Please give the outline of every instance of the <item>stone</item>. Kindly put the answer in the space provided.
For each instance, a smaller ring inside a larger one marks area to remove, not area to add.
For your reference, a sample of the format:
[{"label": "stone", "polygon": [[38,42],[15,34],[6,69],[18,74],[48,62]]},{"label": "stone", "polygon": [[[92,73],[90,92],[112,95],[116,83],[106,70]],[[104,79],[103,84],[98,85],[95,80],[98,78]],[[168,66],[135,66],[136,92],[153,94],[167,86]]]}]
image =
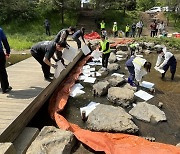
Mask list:
[{"label": "stone", "polygon": [[114,87],[123,85],[125,82],[125,81],[122,77],[118,76],[112,76],[106,79],[109,83],[111,87]]},{"label": "stone", "polygon": [[117,59],[115,53],[111,52],[110,55],[109,60],[108,58],[109,63],[113,63],[117,61]]},{"label": "stone", "polygon": [[129,111],[129,115],[130,114],[140,120],[147,122],[155,122],[157,123],[161,121],[166,121],[166,117],[164,112],[159,109],[159,108],[154,105],[149,104],[145,102],[140,102],[138,103],[137,104],[137,105]]},{"label": "stone", "polygon": [[159,102],[158,105],[159,108],[162,108],[163,107],[163,103],[161,102]]},{"label": "stone", "polygon": [[180,144],[179,142],[176,146],[180,148]]},{"label": "stone", "polygon": [[137,91],[137,87],[134,87],[132,86],[128,83],[127,82],[124,86],[123,84],[123,88],[126,88],[134,91],[135,93]]},{"label": "stone", "polygon": [[116,47],[117,50],[128,51],[128,45],[122,44],[118,44]]},{"label": "stone", "polygon": [[116,63],[111,63],[113,64],[109,64],[107,68],[108,68],[109,71],[113,72],[114,71],[118,71],[116,70],[120,69],[120,65]]},{"label": "stone", "polygon": [[46,153],[52,154],[61,153],[70,153],[76,142],[76,140],[72,132],[68,131],[63,131],[65,130],[58,129],[52,126],[45,126],[41,131],[37,137],[32,143],[30,147],[28,149],[26,153],[26,154],[43,153],[41,154]]},{"label": "stone", "polygon": [[144,53],[147,55],[153,52],[149,50],[145,50]]},{"label": "stone", "polygon": [[108,100],[113,103],[119,105],[123,107],[129,107],[132,103],[134,100],[134,91],[126,88],[114,87],[112,87],[108,89]]},{"label": "stone", "polygon": [[90,113],[87,121],[87,125],[88,129],[96,131],[116,132],[129,133],[136,133],[139,129],[134,123],[132,120],[132,116],[127,113],[124,109],[120,107],[116,107],[109,105],[100,104]]},{"label": "stone", "polygon": [[110,85],[108,81],[102,81],[100,82],[99,82],[93,85],[93,91],[94,95],[101,96],[106,95],[108,91],[108,89]]},{"label": "stone", "polygon": [[116,54],[119,55],[127,55],[127,52],[121,51],[117,51]]},{"label": "stone", "polygon": [[8,142],[4,143],[0,143],[0,153],[3,154],[16,154],[16,151],[12,143]]}]

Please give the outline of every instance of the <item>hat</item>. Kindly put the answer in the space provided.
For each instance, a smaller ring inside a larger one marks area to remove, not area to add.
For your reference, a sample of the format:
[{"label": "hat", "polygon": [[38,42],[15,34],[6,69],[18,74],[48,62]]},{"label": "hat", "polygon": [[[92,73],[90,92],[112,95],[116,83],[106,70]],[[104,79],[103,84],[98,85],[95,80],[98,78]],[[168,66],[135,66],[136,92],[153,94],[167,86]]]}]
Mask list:
[{"label": "hat", "polygon": [[114,22],[114,24],[117,24],[117,22]]}]

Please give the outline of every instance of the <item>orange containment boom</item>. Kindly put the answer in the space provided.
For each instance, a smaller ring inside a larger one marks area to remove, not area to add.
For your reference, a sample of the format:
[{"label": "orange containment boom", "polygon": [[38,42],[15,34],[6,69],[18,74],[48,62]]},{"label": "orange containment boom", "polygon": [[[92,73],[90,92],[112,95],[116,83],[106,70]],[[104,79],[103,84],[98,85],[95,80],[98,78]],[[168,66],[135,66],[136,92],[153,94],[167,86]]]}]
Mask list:
[{"label": "orange containment boom", "polygon": [[90,147],[96,151],[103,151],[107,154],[180,154],[180,148],[176,147],[172,145],[164,144],[156,142],[152,142],[148,141],[143,138],[136,136],[126,134],[118,133],[95,132],[94,132],[87,130],[82,129],[78,126],[74,124],[68,122],[64,117],[60,115],[60,113],[64,108],[67,102],[70,92],[71,87],[75,84],[75,82],[78,78],[81,72],[81,69],[86,62],[87,62],[90,57],[91,56],[87,56],[74,68],[66,79],[60,85],[54,93],[50,100],[49,109],[50,114],[53,120],[54,119],[55,120],[59,128],[66,130],[72,131],[78,140],[82,142]]}]

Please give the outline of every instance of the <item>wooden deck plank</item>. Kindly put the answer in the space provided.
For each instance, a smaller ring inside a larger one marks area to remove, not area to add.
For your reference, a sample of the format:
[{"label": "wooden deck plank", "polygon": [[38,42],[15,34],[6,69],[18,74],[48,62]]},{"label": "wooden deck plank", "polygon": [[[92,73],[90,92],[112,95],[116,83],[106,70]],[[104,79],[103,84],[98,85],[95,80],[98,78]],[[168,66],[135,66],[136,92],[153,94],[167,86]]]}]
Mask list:
[{"label": "wooden deck plank", "polygon": [[[13,142],[15,138],[19,135],[24,128],[47,100],[56,88],[63,80],[66,76],[83,54],[80,51],[76,57],[73,62],[68,65],[66,69],[62,71],[59,78],[50,83],[44,80],[44,79],[40,64],[32,57],[18,63],[7,68],[7,71],[10,85],[14,88],[8,94],[2,94],[0,89],[0,142]],[[50,71],[53,72],[53,69]]]}]

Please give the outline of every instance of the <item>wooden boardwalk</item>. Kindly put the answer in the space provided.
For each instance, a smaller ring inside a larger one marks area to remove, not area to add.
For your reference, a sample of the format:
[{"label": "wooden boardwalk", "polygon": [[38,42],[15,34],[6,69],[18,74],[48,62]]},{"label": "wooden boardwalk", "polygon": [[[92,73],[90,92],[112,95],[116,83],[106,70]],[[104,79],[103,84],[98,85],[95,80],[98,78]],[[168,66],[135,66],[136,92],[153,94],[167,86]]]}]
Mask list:
[{"label": "wooden boardwalk", "polygon": [[20,133],[42,106],[47,100],[56,88],[62,81],[68,73],[73,67],[82,55],[82,53],[78,53],[73,62],[68,65],[66,69],[62,71],[60,77],[54,80],[51,83],[44,80],[43,74],[40,66],[38,62],[31,57],[7,68],[8,75],[10,84],[13,88],[12,91],[6,94],[2,94],[0,90],[0,142],[13,142],[14,140]]}]

